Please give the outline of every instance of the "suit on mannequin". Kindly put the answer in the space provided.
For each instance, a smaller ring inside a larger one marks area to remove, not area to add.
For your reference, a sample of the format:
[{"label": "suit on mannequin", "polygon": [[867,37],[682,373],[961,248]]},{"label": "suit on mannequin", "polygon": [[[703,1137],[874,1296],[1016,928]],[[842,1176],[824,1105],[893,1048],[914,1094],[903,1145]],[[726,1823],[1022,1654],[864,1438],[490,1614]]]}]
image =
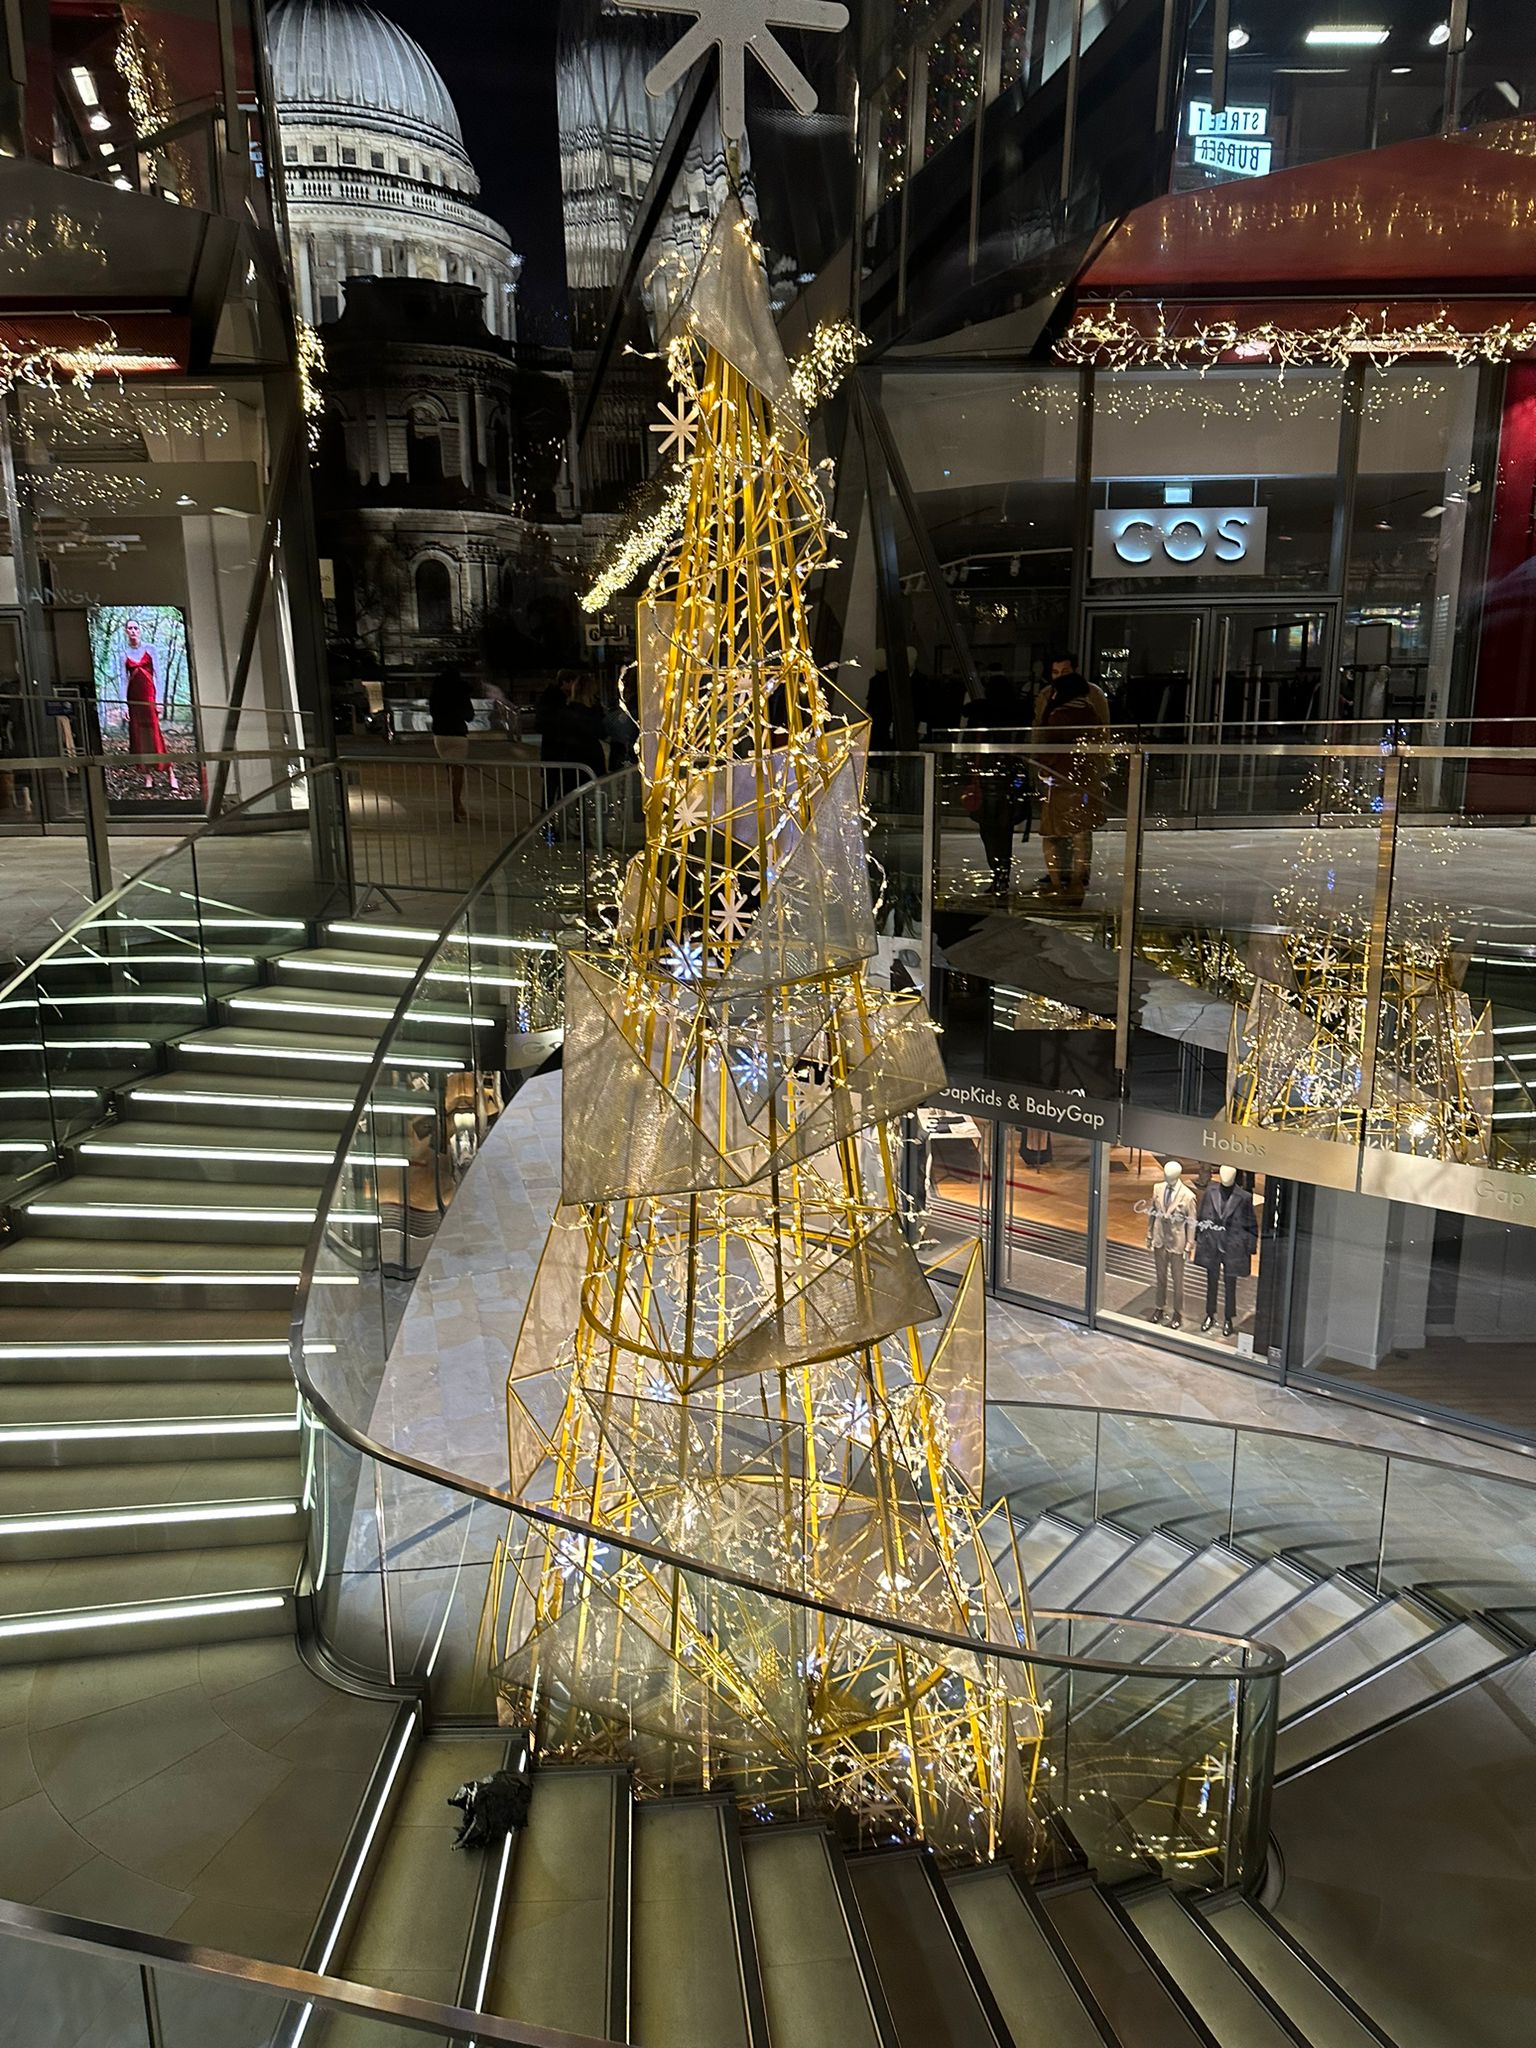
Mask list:
[{"label": "suit on mannequin", "polygon": [[1224,1166],[1200,1196],[1195,1229],[1194,1259],[1206,1270],[1205,1314],[1202,1329],[1209,1331],[1215,1322],[1218,1274],[1222,1278],[1224,1290],[1223,1335],[1232,1336],[1236,1326],[1236,1280],[1249,1274],[1258,1239],[1258,1225],[1252,1192],[1237,1183],[1235,1169]]},{"label": "suit on mannequin", "polygon": [[1171,1284],[1171,1313],[1167,1318],[1170,1329],[1181,1326],[1184,1268],[1195,1242],[1197,1200],[1194,1190],[1183,1181],[1181,1164],[1174,1159],[1164,1163],[1162,1184],[1155,1190],[1149,1205],[1147,1247],[1154,1259],[1156,1278],[1156,1304],[1151,1320],[1162,1322]]}]

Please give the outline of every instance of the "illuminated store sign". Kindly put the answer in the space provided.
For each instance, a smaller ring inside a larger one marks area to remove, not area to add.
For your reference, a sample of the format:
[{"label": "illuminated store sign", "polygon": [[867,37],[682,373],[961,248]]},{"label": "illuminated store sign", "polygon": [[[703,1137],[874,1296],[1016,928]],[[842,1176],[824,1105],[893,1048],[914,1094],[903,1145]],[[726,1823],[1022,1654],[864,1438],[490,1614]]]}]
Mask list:
[{"label": "illuminated store sign", "polygon": [[1264,176],[1272,169],[1273,145],[1268,135],[1269,108],[1261,105],[1227,105],[1218,113],[1207,100],[1190,102],[1187,126],[1194,164],[1238,176]]},{"label": "illuminated store sign", "polygon": [[1268,509],[1261,507],[1201,507],[1177,505],[1095,512],[1093,530],[1092,573],[1095,578],[1158,577],[1204,577],[1223,574],[1258,575],[1265,567]]}]

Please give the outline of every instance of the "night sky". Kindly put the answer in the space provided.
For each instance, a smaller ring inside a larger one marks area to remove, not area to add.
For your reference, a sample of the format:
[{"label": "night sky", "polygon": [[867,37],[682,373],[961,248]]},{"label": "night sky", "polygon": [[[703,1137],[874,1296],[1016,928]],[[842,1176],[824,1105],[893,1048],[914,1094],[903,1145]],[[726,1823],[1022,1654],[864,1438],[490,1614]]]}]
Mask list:
[{"label": "night sky", "polygon": [[555,49],[558,0],[373,0],[420,44],[445,79],[460,114],[466,147],[480,177],[484,209],[507,227],[525,263],[519,290],[519,330],[527,339],[563,340],[565,305],[555,86]]}]

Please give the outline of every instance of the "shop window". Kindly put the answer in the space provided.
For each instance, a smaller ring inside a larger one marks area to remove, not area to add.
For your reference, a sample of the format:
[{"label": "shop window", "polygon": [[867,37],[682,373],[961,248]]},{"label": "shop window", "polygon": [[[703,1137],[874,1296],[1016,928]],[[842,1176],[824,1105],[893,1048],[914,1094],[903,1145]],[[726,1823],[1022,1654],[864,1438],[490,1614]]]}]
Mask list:
[{"label": "shop window", "polygon": [[1261,1268],[1274,1240],[1265,1215],[1271,1192],[1266,1176],[1231,1170],[1230,1186],[1215,1166],[1127,1146],[1106,1147],[1105,1247],[1098,1310],[1148,1326],[1176,1329],[1184,1339],[1201,1341],[1232,1356],[1267,1358],[1267,1314],[1261,1318]]},{"label": "shop window", "polygon": [[1081,1314],[1086,1306],[1094,1140],[1042,1125],[1038,1127],[1004,1127],[1001,1134],[1002,1254],[1000,1284],[1008,1292]]},{"label": "shop window", "polygon": [[914,1118],[914,1168],[917,1181],[916,1195],[923,1214],[922,1248],[925,1257],[954,1272],[963,1266],[971,1241],[984,1235],[991,1202],[993,1123],[955,1110],[923,1109]]},{"label": "shop window", "polygon": [[451,634],[454,628],[454,620],[450,572],[446,564],[435,558],[428,558],[418,565],[414,577],[417,629],[422,636],[440,638]]}]

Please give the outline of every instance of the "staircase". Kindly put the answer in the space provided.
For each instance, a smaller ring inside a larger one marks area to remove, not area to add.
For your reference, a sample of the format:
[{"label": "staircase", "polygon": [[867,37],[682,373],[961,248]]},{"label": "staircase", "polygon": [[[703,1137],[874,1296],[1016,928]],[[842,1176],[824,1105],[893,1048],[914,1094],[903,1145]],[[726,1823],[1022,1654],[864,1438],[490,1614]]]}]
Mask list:
[{"label": "staircase", "polygon": [[[288,1631],[304,1538],[297,1405],[287,1357],[293,1293],[325,1180],[360,1080],[429,935],[384,924],[227,917],[213,931],[103,919],[47,960],[40,1030],[49,1050],[46,1085],[30,1072],[8,1091],[7,1133],[61,1130],[65,1172],[7,1204],[0,1247],[0,1662]],[[387,1260],[399,1261],[421,1175],[434,1182],[439,1078],[466,1067],[471,1027],[463,982],[413,1006],[408,1078],[376,1095]],[[371,1269],[380,1251],[358,1237],[358,1264]],[[346,1271],[329,1270],[322,1284],[346,1284]]]},{"label": "staircase", "polygon": [[[1257,1559],[1221,1542],[1198,1546],[1166,1530],[1137,1535],[1102,1521],[1083,1524],[1049,1511],[1019,1529],[1019,1555],[1036,1611],[1065,1610],[1188,1626],[1264,1642],[1284,1653],[1276,1753],[1277,1780],[1313,1768],[1366,1735],[1434,1705],[1447,1694],[1526,1654],[1530,1646],[1489,1614],[1456,1614],[1425,1592],[1378,1595],[1345,1571],[1324,1577],[1288,1557]],[[1066,1649],[1066,1623],[1043,1619],[1037,1634],[1041,1650]],[[1095,1638],[1076,1623],[1071,1637],[1074,1655],[1091,1655]],[[1123,1729],[1129,1737],[1146,1705],[1125,1699]],[[1113,1710],[1113,1685],[1096,1697],[1095,1714]]]},{"label": "staircase", "polygon": [[[1392,2048],[1387,2036],[1260,1905],[1229,1895],[1192,1903],[1161,1884],[1108,1892],[1085,1869],[1033,1886],[1005,1865],[945,1874],[918,1848],[847,1855],[829,1830],[812,1823],[743,1829],[728,1798],[636,1800],[624,1769],[555,1763],[537,1767],[528,1828],[489,1851],[452,1854],[448,1795],[463,1778],[491,1771],[507,1758],[505,1731],[434,1734],[416,1744],[330,1966],[336,1974],[541,2027],[648,2048],[1300,2048]],[[314,2015],[306,2037],[329,2048],[352,2048],[351,2023]]]}]

